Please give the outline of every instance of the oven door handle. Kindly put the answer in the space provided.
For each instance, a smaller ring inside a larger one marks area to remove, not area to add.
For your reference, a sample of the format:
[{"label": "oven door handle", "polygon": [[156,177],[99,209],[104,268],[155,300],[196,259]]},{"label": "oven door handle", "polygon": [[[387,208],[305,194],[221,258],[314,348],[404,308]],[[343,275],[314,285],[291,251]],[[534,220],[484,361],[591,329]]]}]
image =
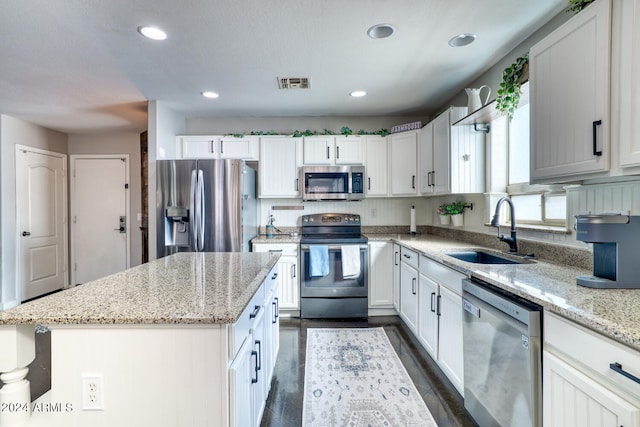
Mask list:
[{"label": "oven door handle", "polygon": [[[327,245],[329,250],[337,250],[341,249],[342,246],[352,246],[355,244],[347,244],[343,245]],[[301,245],[300,248],[302,250],[308,250],[310,246],[313,246],[317,244],[313,244],[311,245]],[[365,244],[359,245],[361,244],[357,245],[361,249],[367,249],[369,245]]]}]

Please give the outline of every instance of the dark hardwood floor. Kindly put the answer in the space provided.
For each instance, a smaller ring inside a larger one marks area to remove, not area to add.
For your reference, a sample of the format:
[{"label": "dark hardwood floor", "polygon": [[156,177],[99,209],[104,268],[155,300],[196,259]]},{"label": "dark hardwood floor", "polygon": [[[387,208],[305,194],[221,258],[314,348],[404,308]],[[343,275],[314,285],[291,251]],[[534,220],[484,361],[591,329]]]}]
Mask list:
[{"label": "dark hardwood floor", "polygon": [[383,327],[391,343],[435,419],[439,427],[460,426],[471,426],[475,425],[464,409],[462,399],[455,389],[409,331],[400,318],[396,316],[384,316],[365,319],[340,321],[334,320],[282,319],[280,329],[280,348],[272,382],[272,386],[261,423],[262,427],[298,427],[302,425],[302,418],[307,328],[322,327]]}]

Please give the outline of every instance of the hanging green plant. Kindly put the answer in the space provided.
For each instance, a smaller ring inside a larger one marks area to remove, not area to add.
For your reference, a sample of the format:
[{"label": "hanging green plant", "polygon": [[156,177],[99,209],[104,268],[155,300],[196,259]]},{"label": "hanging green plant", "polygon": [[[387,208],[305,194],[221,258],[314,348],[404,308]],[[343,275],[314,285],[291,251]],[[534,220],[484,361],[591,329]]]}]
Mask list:
[{"label": "hanging green plant", "polygon": [[577,13],[584,9],[585,7],[594,1],[595,0],[568,0],[569,6],[566,10],[568,12],[572,12]]},{"label": "hanging green plant", "polygon": [[496,105],[497,110],[508,115],[509,121],[513,116],[513,114],[518,105],[520,98],[520,80],[525,70],[528,69],[528,53],[517,58],[513,64],[512,64],[503,71],[503,78],[500,84],[497,92]]}]

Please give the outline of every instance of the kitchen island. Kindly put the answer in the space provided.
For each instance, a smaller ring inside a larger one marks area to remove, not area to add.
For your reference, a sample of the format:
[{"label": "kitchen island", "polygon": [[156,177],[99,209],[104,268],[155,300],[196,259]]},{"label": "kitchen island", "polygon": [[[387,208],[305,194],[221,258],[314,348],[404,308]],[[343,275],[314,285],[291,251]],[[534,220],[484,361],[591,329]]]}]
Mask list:
[{"label": "kitchen island", "polygon": [[[0,392],[0,426],[9,425],[16,419],[23,420],[21,425],[74,426],[172,426],[193,425],[204,426],[241,425],[246,416],[260,416],[262,407],[250,408],[247,402],[266,398],[270,373],[277,351],[277,315],[277,282],[273,270],[279,255],[266,253],[181,253],[164,258],[0,312],[0,339],[3,350],[0,359],[0,369],[6,384]],[[42,324],[51,330],[52,374],[50,391],[43,406],[22,405],[19,390],[26,365],[34,359],[33,327]],[[264,368],[261,385],[252,387],[251,366],[254,362]],[[259,354],[253,355],[253,336],[260,336]],[[27,409],[34,409],[34,415],[29,419]]]}]

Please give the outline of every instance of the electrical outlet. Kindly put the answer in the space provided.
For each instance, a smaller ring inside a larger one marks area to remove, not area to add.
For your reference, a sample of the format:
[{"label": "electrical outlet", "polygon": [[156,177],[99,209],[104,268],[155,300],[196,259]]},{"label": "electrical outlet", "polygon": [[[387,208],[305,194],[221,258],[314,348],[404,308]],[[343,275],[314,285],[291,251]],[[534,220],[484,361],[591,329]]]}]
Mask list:
[{"label": "electrical outlet", "polygon": [[104,397],[103,380],[101,375],[82,375],[82,410],[104,410]]},{"label": "electrical outlet", "polygon": [[377,218],[378,214],[378,213],[376,208],[372,208],[371,211],[371,218]]}]

